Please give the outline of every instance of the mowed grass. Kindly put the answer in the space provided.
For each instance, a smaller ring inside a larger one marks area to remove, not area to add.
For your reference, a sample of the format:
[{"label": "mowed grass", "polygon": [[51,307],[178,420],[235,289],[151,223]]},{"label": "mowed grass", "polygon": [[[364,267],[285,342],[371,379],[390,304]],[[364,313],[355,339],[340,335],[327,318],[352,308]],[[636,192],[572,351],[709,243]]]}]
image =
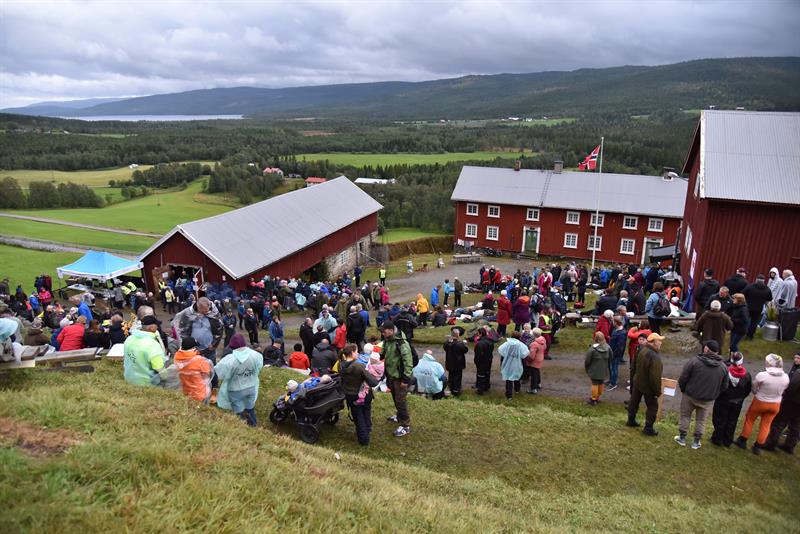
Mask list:
[{"label": "mowed grass", "polygon": [[54,279],[54,287],[58,287],[56,268],[73,262],[83,255],[79,253],[57,252],[46,252],[4,245],[0,245],[0,279],[9,278],[10,282],[10,288],[12,292],[19,283],[28,294],[32,290],[35,277],[40,274],[48,274]]},{"label": "mowed grass", "polygon": [[113,233],[47,223],[43,223],[0,217],[0,235],[4,235],[16,237],[25,237],[68,244],[73,244],[100,249],[110,249],[138,253],[144,251],[157,240],[148,237]]},{"label": "mowed grass", "polygon": [[96,208],[37,210],[15,210],[16,213],[81,223],[154,233],[165,233],[178,224],[222,213],[231,210],[230,206],[195,201],[194,195],[201,191],[202,179],[192,183],[184,190],[160,192],[102,208]]},{"label": "mowed grass", "polygon": [[14,373],[0,391],[0,419],[8,429],[24,423],[58,436],[66,434],[76,441],[63,452],[56,448],[26,449],[25,432],[0,437],[0,531],[108,531],[154,532],[168,525],[171,531],[333,531],[486,532],[577,531],[710,532],[734,523],[739,531],[792,532],[800,519],[796,499],[800,469],[794,458],[782,454],[757,456],[737,450],[706,447],[697,451],[674,446],[670,431],[675,418],[664,420],[660,437],[650,439],[622,425],[621,407],[522,395],[507,403],[496,391],[480,399],[468,391],[461,398],[432,402],[419,397],[409,398],[413,433],[404,439],[394,438],[385,417],[394,412],[389,395],[379,394],[373,406],[373,436],[369,448],[357,446],[345,411],[336,427],[324,426],[319,445],[309,446],[297,441],[294,423],[276,428],[266,420],[273,401],[296,373],[264,368],[257,410],[260,426],[252,430],[231,414],[187,400],[177,392],[127,385],[119,362],[99,362],[95,373],[49,373],[33,370]]},{"label": "mowed grass", "polygon": [[[9,176],[16,179],[22,187],[27,187],[30,182],[39,181],[62,183],[69,182],[92,186],[107,186],[110,180],[121,181],[130,180],[133,170],[127,166],[122,167],[97,170],[63,171],[37,170],[0,170],[0,179]],[[153,165],[141,165],[137,170],[146,170]]]},{"label": "mowed grass", "polygon": [[387,231],[378,238],[383,243],[393,243],[403,241],[432,237],[439,237],[449,235],[451,235],[444,232],[439,232],[425,231],[414,228],[393,228],[385,230]]},{"label": "mowed grass", "polygon": [[475,151],[477,152],[438,153],[436,154],[410,153],[381,154],[344,152],[336,153],[314,153],[302,154],[295,156],[299,160],[305,159],[309,161],[326,160],[334,164],[358,166],[372,165],[373,166],[380,165],[384,166],[398,164],[443,164],[455,161],[468,161],[472,160],[491,161],[497,158],[514,159],[520,156],[516,153],[507,152]]}]

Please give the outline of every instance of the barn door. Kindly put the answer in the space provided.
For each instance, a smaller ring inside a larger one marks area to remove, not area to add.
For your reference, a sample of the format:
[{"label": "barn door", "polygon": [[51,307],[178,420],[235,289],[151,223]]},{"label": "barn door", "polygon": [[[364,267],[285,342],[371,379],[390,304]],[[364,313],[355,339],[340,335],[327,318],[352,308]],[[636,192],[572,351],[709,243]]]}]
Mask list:
[{"label": "barn door", "polygon": [[152,275],[152,290],[156,298],[160,299],[160,293],[158,290],[160,280],[166,280],[167,277],[170,270],[170,266],[159,266],[153,268],[151,275]]}]

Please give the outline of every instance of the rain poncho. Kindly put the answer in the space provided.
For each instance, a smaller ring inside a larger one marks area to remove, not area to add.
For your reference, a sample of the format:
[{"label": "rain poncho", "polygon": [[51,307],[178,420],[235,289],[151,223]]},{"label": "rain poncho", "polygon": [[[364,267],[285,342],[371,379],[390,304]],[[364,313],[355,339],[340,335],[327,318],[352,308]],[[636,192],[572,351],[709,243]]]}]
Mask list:
[{"label": "rain poncho", "polygon": [[217,400],[218,407],[229,410],[233,409],[228,396],[228,391],[239,391],[254,388],[257,397],[259,383],[259,374],[263,366],[263,355],[248,347],[244,347],[233,350],[231,354],[224,357],[215,367],[215,371],[221,383]]},{"label": "rain poncho", "polygon": [[419,362],[417,366],[413,369],[413,375],[417,382],[417,388],[420,393],[431,394],[436,394],[442,391],[443,387],[442,377],[445,373],[443,366],[435,360],[433,356],[426,353]]},{"label": "rain poncho", "polygon": [[523,343],[517,339],[513,338],[509,338],[506,342],[499,347],[498,352],[502,358],[501,365],[501,374],[503,379],[513,381],[521,379],[523,369],[522,360],[528,356],[529,352],[529,348]]},{"label": "rain poncho", "polygon": [[148,386],[158,383],[155,379],[159,371],[164,368],[165,356],[162,346],[156,339],[160,334],[141,330],[133,330],[124,343],[124,379],[132,384]]}]

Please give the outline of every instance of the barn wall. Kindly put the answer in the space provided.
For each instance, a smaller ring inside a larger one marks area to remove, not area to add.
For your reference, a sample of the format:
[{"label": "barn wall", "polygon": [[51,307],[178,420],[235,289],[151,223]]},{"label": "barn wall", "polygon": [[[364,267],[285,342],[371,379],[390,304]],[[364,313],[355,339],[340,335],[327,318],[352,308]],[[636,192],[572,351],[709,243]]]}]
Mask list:
[{"label": "barn wall", "polygon": [[[478,216],[467,215],[466,202],[458,201],[456,205],[456,223],[454,231],[455,239],[475,241],[475,246],[485,248],[496,248],[515,253],[522,252],[525,228],[540,228],[539,255],[591,259],[592,251],[588,250],[589,238],[595,230],[590,224],[592,211],[580,211],[580,220],[578,225],[566,223],[567,210],[554,208],[540,208],[539,221],[526,221],[527,207],[507,205],[501,205],[500,218],[488,217],[488,203],[478,202]],[[639,215],[637,230],[622,229],[624,214],[601,212],[605,217],[603,226],[598,229],[598,236],[602,238],[601,250],[596,255],[598,261],[632,263],[641,263],[645,238],[662,239],[662,244],[674,243],[681,219],[665,218],[661,233],[647,231],[649,217]],[[635,239],[634,254],[622,254],[620,250],[622,238]],[[578,233],[577,248],[564,247],[564,233]],[[486,226],[499,226],[498,242],[486,238]],[[466,227],[469,223],[478,225],[478,238],[466,238]]]},{"label": "barn wall", "polygon": [[[694,196],[700,161],[697,151],[699,147],[699,141],[695,141],[689,156],[690,165],[689,170],[689,180],[685,205],[682,233],[680,246],[681,256],[681,274],[688,285],[689,281],[692,259],[695,254],[696,260],[695,272],[692,283],[696,286],[696,281],[702,278],[702,273],[704,269],[711,266],[707,261],[704,246],[708,238],[706,234],[709,201]],[[687,232],[691,232],[691,243],[686,240]]]}]

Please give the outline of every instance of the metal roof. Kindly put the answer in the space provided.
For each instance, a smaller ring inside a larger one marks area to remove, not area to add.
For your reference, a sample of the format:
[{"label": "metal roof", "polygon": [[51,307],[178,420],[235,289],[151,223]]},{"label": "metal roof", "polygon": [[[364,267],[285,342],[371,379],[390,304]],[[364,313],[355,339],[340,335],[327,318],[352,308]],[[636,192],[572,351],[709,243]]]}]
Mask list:
[{"label": "metal roof", "polygon": [[780,204],[800,204],[800,113],[703,110],[700,120],[700,169],[698,173],[700,184],[700,196],[706,198]]},{"label": "metal roof", "polygon": [[653,176],[582,172],[560,172],[537,170],[516,170],[501,168],[464,166],[451,197],[452,201],[466,201],[586,211],[595,211],[597,200],[596,194],[599,179],[600,183],[600,212],[676,218],[682,218],[688,182],[683,179],[666,180],[659,176]]},{"label": "metal roof", "polygon": [[345,177],[340,177],[315,186],[296,190],[229,212],[177,226],[141,255],[140,262],[176,233],[181,233],[233,278],[237,279],[278,261],[381,209],[382,205]]}]

